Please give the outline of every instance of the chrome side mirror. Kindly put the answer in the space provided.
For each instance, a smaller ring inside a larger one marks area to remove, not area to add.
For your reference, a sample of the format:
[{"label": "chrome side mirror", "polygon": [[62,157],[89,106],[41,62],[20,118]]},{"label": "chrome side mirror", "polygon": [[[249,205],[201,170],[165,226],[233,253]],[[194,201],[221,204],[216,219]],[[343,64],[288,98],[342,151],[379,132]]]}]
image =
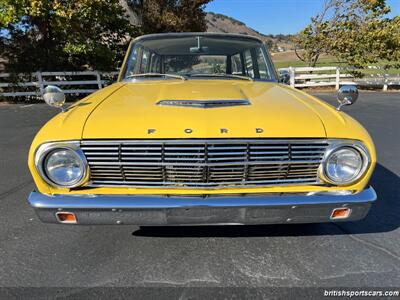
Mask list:
[{"label": "chrome side mirror", "polygon": [[50,106],[54,107],[59,108],[63,111],[65,111],[64,106],[66,98],[64,92],[58,87],[49,85],[44,89],[43,94],[43,98],[46,103]]},{"label": "chrome side mirror", "polygon": [[290,83],[290,75],[288,71],[286,70],[281,70],[279,73],[279,82],[283,84],[289,85]]},{"label": "chrome side mirror", "polygon": [[358,90],[356,86],[352,85],[346,85],[344,86],[343,86],[338,90],[337,99],[339,103],[337,110],[340,111],[343,106],[351,105],[355,103],[357,101],[358,97]]}]

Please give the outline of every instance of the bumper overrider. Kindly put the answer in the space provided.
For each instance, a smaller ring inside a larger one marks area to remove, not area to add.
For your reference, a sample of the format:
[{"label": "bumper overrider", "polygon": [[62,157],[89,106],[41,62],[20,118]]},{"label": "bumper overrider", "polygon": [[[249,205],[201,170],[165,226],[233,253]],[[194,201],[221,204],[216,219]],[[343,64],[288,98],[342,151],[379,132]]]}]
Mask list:
[{"label": "bumper overrider", "polygon": [[366,216],[373,202],[378,198],[372,186],[358,193],[332,193],[326,192],[302,194],[269,194],[225,195],[197,197],[170,195],[166,196],[156,195],[50,195],[32,192],[29,197],[29,202],[41,220],[46,223],[59,223],[89,225],[94,224],[173,225],[256,224],[303,223],[312,223],[360,220]]}]

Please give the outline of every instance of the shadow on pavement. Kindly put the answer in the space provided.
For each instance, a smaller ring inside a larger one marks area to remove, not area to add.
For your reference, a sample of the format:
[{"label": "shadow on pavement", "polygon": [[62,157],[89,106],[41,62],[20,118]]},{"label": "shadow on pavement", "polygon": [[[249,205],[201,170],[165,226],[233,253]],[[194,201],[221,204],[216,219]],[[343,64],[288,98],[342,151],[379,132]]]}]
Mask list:
[{"label": "shadow on pavement", "polygon": [[363,220],[355,222],[327,223],[314,224],[262,225],[230,226],[166,226],[142,227],[131,234],[134,236],[165,237],[247,237],[302,236],[334,235],[349,234],[357,234],[387,232],[397,229],[400,225],[400,178],[395,174],[380,164],[376,164],[376,168],[371,180],[371,184],[375,189],[378,195],[378,200],[372,207],[367,217]]}]

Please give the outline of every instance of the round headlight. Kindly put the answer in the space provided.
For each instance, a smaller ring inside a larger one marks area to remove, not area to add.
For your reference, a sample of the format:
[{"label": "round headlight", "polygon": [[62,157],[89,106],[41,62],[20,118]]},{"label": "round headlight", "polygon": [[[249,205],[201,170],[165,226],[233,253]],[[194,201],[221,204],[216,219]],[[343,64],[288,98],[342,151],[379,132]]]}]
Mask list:
[{"label": "round headlight", "polygon": [[45,157],[43,164],[43,169],[46,176],[51,182],[54,185],[64,187],[73,187],[77,186],[84,180],[86,173],[86,165],[82,157],[75,151],[71,149],[65,148],[58,148],[50,151]]},{"label": "round headlight", "polygon": [[350,146],[340,146],[335,149],[329,153],[325,160],[323,166],[324,170],[324,179],[329,182],[333,184],[342,185],[350,184],[354,182],[360,178],[365,172],[368,162],[366,153],[361,150],[355,148]]}]

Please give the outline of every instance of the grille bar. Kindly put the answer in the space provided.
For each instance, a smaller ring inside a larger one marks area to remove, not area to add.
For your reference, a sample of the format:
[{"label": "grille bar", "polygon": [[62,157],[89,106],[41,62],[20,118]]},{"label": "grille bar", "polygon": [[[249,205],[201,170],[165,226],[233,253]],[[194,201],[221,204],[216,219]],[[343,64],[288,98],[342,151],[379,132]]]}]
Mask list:
[{"label": "grille bar", "polygon": [[195,166],[199,167],[210,166],[223,166],[230,165],[234,166],[241,165],[264,165],[273,164],[271,165],[280,164],[312,164],[319,163],[322,161],[319,159],[309,160],[293,161],[289,160],[283,161],[266,161],[262,162],[258,161],[250,162],[237,162],[215,163],[193,163],[187,162],[189,163],[179,162],[175,163],[171,162],[172,163],[162,162],[131,162],[127,161],[121,162],[97,161],[91,161],[88,157],[89,165],[120,166],[120,165],[127,166],[136,166],[134,165],[143,166]]},{"label": "grille bar", "polygon": [[268,140],[264,139],[246,140],[226,140],[222,139],[214,140],[185,140],[85,140],[81,142],[81,147],[88,161],[91,173],[90,186],[112,186],[180,188],[218,188],[302,184],[306,185],[315,184],[320,184],[317,173],[324,154],[329,144],[327,140],[320,139],[310,140]]}]

